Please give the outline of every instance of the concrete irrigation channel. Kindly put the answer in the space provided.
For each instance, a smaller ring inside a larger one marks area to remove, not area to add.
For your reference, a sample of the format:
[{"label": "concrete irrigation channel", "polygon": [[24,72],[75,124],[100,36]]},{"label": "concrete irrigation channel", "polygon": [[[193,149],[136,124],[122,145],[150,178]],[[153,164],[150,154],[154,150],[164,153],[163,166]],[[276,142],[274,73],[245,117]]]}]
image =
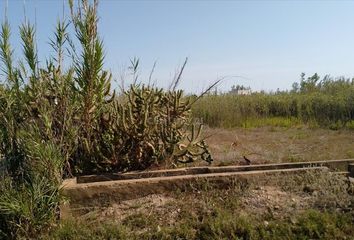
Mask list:
[{"label": "concrete irrigation channel", "polygon": [[176,169],[136,172],[117,174],[107,174],[80,176],[76,178],[68,179],[63,182],[63,193],[70,201],[61,207],[62,216],[84,214],[79,209],[106,206],[111,203],[143,197],[152,194],[163,194],[178,190],[185,191],[189,186],[194,185],[203,181],[223,187],[235,182],[246,182],[251,181],[261,185],[265,183],[272,177],[285,177],[291,175],[307,172],[316,171],[331,171],[354,177],[354,159],[344,159],[340,160],[333,160],[309,162],[270,164],[239,166],[205,167],[196,167]]}]

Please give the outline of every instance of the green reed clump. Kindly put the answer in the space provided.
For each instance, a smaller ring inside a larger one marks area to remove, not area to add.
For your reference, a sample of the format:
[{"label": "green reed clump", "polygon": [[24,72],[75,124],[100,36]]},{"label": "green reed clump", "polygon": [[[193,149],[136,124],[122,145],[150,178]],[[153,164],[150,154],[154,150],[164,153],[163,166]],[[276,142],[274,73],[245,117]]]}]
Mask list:
[{"label": "green reed clump", "polygon": [[[293,125],[302,124],[314,124],[322,127],[336,129],[350,126],[351,121],[354,120],[354,80],[340,78],[336,79],[326,77],[314,84],[313,76],[306,80],[301,81],[302,88],[296,89],[289,92],[265,93],[254,93],[250,95],[237,95],[230,93],[215,95],[210,94],[199,101],[192,107],[193,116],[201,119],[210,126],[215,127],[227,127],[259,126],[259,122],[264,121],[263,125],[272,124],[279,125],[283,125],[281,119],[290,119]],[[272,118],[275,121],[267,121]]]},{"label": "green reed clump", "polygon": [[[0,184],[0,223],[3,236],[7,238],[15,238],[19,237],[32,238],[44,228],[49,227],[56,218],[56,211],[60,202],[60,186],[65,166],[74,147],[72,143],[75,132],[75,126],[71,124],[74,105],[71,105],[71,88],[69,80],[72,75],[72,70],[61,73],[59,65],[51,57],[44,68],[38,66],[37,51],[35,47],[35,28],[27,22],[20,27],[20,34],[22,42],[24,58],[20,60],[18,65],[14,65],[13,51],[10,44],[10,26],[6,20],[2,25],[0,36],[0,44],[1,68],[5,77],[1,86],[0,105],[1,109],[0,120],[0,134],[1,140],[0,151],[2,168],[0,173],[2,180]],[[59,23],[55,34],[61,34],[65,29],[59,28],[63,23]]]}]

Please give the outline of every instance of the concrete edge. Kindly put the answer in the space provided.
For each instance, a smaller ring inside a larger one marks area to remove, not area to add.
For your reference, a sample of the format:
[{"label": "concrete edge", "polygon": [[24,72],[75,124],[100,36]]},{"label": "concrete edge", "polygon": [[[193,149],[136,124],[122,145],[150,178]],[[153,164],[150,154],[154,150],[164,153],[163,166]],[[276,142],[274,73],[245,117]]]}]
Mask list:
[{"label": "concrete edge", "polygon": [[146,171],[139,172],[121,173],[122,174],[116,173],[80,176],[76,178],[77,183],[83,183],[98,182],[118,180],[127,180],[143,178],[169,177],[183,175],[192,175],[229,172],[253,171],[264,170],[286,169],[291,168],[299,168],[308,167],[325,166],[333,170],[348,171],[348,166],[350,163],[354,163],[354,159],[341,159],[337,160],[330,160],[307,162],[283,163],[268,164],[250,165],[243,166],[235,165],[215,167],[196,167],[173,169],[162,170]]}]

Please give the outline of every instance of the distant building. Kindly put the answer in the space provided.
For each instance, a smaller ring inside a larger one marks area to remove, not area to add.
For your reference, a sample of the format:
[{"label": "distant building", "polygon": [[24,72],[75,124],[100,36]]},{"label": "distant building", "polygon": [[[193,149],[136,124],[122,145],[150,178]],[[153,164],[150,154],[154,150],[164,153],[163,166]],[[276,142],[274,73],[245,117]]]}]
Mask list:
[{"label": "distant building", "polygon": [[232,86],[231,91],[229,93],[237,95],[251,95],[252,92],[250,87],[245,87],[242,85],[238,85],[236,86]]},{"label": "distant building", "polygon": [[236,93],[234,94],[239,95],[251,95],[252,92],[251,89],[246,89],[242,90],[236,90]]}]

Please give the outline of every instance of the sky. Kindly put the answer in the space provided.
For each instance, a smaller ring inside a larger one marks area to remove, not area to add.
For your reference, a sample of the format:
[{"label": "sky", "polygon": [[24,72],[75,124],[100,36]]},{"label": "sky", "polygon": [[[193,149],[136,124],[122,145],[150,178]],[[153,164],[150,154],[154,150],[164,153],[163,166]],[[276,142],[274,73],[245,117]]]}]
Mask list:
[{"label": "sky", "polygon": [[[104,41],[106,56],[105,66],[112,71],[114,78],[120,84],[120,78],[129,64],[130,59],[136,57],[140,59],[140,81],[146,82],[154,62],[157,61],[153,79],[159,87],[167,87],[187,56],[188,63],[185,69],[180,87],[189,92],[200,92],[218,78],[226,77],[218,87],[222,91],[228,91],[234,84],[249,86],[256,91],[263,90],[290,89],[293,82],[299,81],[301,72],[311,75],[315,73],[322,75],[354,77],[354,1],[193,1],[101,0],[99,7],[99,32]],[[67,0],[0,0],[1,19],[3,19],[6,2],[8,6],[8,17],[13,33],[12,39],[16,55],[20,56],[21,46],[18,33],[18,26],[23,20],[25,11],[28,19],[37,25],[37,40],[40,59],[42,63],[51,51],[48,42],[53,35],[53,29],[58,18],[63,16],[63,5],[66,18],[69,16]]]}]

